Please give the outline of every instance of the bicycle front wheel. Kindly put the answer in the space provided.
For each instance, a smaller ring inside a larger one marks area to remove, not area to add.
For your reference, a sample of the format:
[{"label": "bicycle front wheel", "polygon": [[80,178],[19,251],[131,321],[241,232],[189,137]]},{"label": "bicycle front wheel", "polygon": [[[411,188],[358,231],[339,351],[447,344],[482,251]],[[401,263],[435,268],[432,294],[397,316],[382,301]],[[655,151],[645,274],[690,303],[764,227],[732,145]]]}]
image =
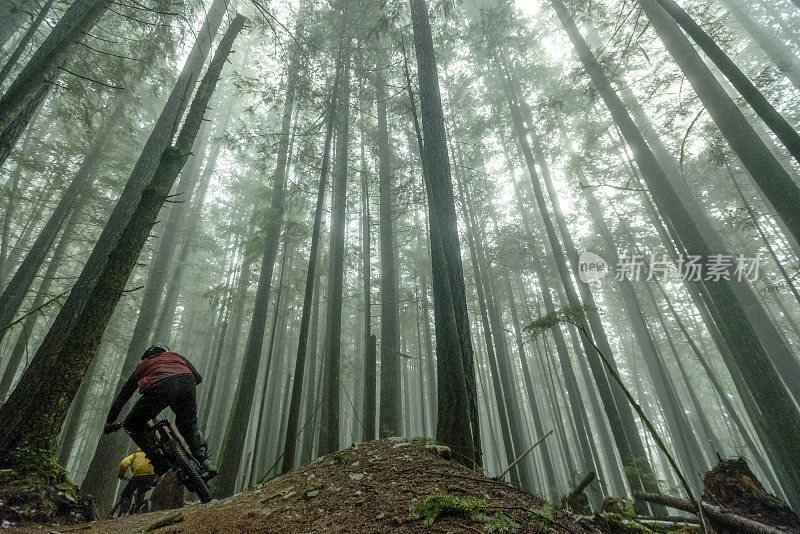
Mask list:
[{"label": "bicycle front wheel", "polygon": [[186,483],[187,488],[196,494],[200,498],[201,502],[206,503],[212,500],[209,487],[206,482],[202,477],[195,461],[190,458],[185,450],[176,440],[170,440],[168,443],[171,455],[174,459],[176,466],[181,472]]}]

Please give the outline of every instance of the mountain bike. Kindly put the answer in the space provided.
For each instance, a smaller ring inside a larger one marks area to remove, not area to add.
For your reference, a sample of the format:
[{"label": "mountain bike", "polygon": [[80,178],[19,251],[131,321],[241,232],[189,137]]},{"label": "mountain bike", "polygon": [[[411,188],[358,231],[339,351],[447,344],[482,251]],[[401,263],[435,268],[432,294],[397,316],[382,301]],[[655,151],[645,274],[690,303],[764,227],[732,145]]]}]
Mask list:
[{"label": "mountain bike", "polygon": [[[212,499],[207,482],[208,475],[200,464],[187,450],[185,445],[168,420],[157,420],[148,427],[158,448],[163,454],[169,466],[175,473],[179,483],[198,496],[201,502],[206,503]],[[115,431],[123,428],[123,424],[114,424],[110,430]]]},{"label": "mountain bike", "polygon": [[150,499],[148,495],[154,488],[154,486],[138,487],[130,497],[129,505],[127,509],[122,509],[123,498],[121,497],[110,511],[108,517],[109,519],[123,516],[149,512],[151,507]]}]

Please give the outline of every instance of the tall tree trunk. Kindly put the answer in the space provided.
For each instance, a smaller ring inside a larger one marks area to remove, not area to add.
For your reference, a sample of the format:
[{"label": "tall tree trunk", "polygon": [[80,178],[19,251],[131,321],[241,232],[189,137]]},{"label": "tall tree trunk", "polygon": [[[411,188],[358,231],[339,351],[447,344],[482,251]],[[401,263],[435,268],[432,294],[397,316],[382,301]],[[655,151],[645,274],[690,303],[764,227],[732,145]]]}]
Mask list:
[{"label": "tall tree trunk", "polygon": [[[255,392],[258,364],[262,354],[272,279],[282,226],[287,174],[286,170],[290,139],[292,115],[300,73],[300,51],[294,43],[291,47],[286,83],[286,89],[276,165],[273,178],[271,203],[264,232],[264,245],[257,285],[256,296],[239,379],[236,384],[234,398],[221,452],[220,475],[215,482],[215,491],[220,497],[232,494],[243,455],[244,435],[249,421]],[[298,16],[295,40],[302,37],[308,2],[304,1]]]},{"label": "tall tree trunk", "polygon": [[[485,290],[481,268],[477,255],[475,241],[469,219],[468,224],[467,241],[476,285],[482,328],[486,350],[486,354],[490,367],[490,376],[500,424],[504,457],[499,457],[503,469],[511,465],[516,458],[516,452],[522,453],[522,450],[516,451],[515,450],[510,428],[515,422],[511,422],[508,416],[508,403],[506,399],[508,395],[504,390],[501,381],[501,374],[498,367],[497,357],[491,335],[491,328],[488,317]],[[521,477],[518,464],[512,468],[509,474],[512,484],[521,485]],[[507,390],[510,384],[505,384]],[[496,454],[501,455],[500,450]]]},{"label": "tall tree trunk", "polygon": [[[535,432],[537,436],[543,436],[545,432],[542,423],[542,415],[539,408],[540,402],[536,397],[536,393],[528,364],[522,336],[522,331],[509,275],[506,270],[503,277],[514,329],[514,337],[521,366],[525,388],[528,399],[528,406],[531,412]],[[550,448],[547,443],[543,443],[538,447],[546,477],[546,489],[555,489],[557,484]],[[579,449],[584,456],[584,470],[590,470],[593,465],[586,434],[578,431]]]},{"label": "tall tree trunk", "polygon": [[[237,16],[220,42],[213,60],[201,83],[175,145],[163,150],[156,169],[147,173],[134,171],[127,185],[126,191],[135,190],[142,175],[151,177],[137,196],[131,197],[124,192],[69,297],[20,382],[24,387],[21,401],[15,391],[0,411],[0,420],[4,420],[9,428],[23,428],[12,433],[13,439],[0,439],[0,450],[5,463],[12,462],[13,449],[20,443],[29,442],[33,447],[50,449],[67,409],[93,356],[109,318],[124,291],[124,287],[148,236],[178,174],[185,163],[203,120],[203,116],[235,38],[244,26],[244,17]],[[26,395],[35,391],[42,408],[34,415],[26,413],[37,408]],[[177,120],[174,113],[163,113],[162,117]],[[144,154],[142,160],[149,162],[154,155]],[[6,414],[6,406],[13,410],[12,415]],[[133,202],[132,209],[125,202]],[[20,403],[28,408],[19,409]]]},{"label": "tall tree trunk", "polygon": [[[289,298],[283,295],[285,273],[292,268],[287,265],[287,252],[289,248],[290,233],[285,231],[283,237],[283,246],[280,271],[275,299],[273,320],[270,335],[265,366],[270,370],[267,377],[271,380],[265,380],[255,421],[254,449],[258,454],[253,458],[249,475],[251,479],[262,474],[264,468],[264,464],[271,449],[267,445],[269,438],[264,439],[263,432],[264,427],[274,427],[270,424],[270,411],[281,416],[280,391],[284,377],[284,366],[283,343],[286,331]],[[265,406],[273,407],[269,412],[265,410]]]},{"label": "tall tree trunk", "polygon": [[[316,411],[315,404],[319,402],[313,394],[315,388],[316,356],[316,323],[313,327],[313,338],[309,341],[309,333],[312,316],[318,317],[320,288],[318,286],[316,299],[314,295],[317,262],[319,258],[319,249],[325,193],[330,165],[330,156],[334,125],[336,120],[339,84],[341,66],[337,64],[336,72],[328,105],[326,129],[320,174],[318,186],[307,273],[305,285],[292,389],[289,408],[283,458],[281,472],[285,473],[294,468],[300,411],[300,405],[304,382],[304,373],[309,372],[308,380],[306,384],[308,397],[304,425],[303,449],[300,462],[310,459],[314,425],[309,423]],[[306,357],[311,351],[311,359],[307,370],[305,365]]]},{"label": "tall tree trunk", "polygon": [[[335,166],[333,170],[330,229],[329,264],[327,295],[327,311],[323,355],[323,368],[322,411],[319,441],[319,454],[324,455],[338,450],[340,438],[339,421],[341,338],[343,294],[346,210],[349,145],[351,55],[349,50],[351,39],[345,37],[342,48],[342,69],[337,98],[337,121]],[[350,33],[348,7],[345,1],[343,12],[343,33]]]},{"label": "tall tree trunk", "polygon": [[[424,145],[418,133],[418,141],[423,163],[423,173],[429,198],[434,294],[435,321],[437,344],[438,405],[437,440],[452,447],[458,461],[468,464],[480,465],[482,460],[475,374],[472,345],[457,230],[457,223],[446,141],[436,62],[426,0],[410,0],[411,12],[418,71]],[[451,331],[450,318],[455,320],[456,332]]]},{"label": "tall tree trunk", "polygon": [[[318,370],[317,360],[318,356],[318,349],[317,344],[322,285],[319,279],[320,275],[316,277],[310,324],[309,330],[306,334],[307,340],[307,364],[305,370],[307,380],[305,388],[307,397],[305,409],[303,413],[303,446],[300,452],[299,460],[302,465],[308,463],[312,458],[315,441],[314,437],[317,426],[315,423],[320,402],[317,392],[319,388],[317,380]],[[375,336],[373,334],[371,342],[375,347]],[[287,421],[287,436],[291,435],[288,431],[289,424]],[[291,417],[291,410],[289,416]]]},{"label": "tall tree trunk", "polygon": [[726,7],[736,22],[740,24],[751,38],[765,53],[774,64],[796,88],[800,90],[800,62],[795,54],[781,41],[767,35],[763,27],[745,12],[736,0],[722,0],[722,4]]},{"label": "tall tree trunk", "polygon": [[64,60],[72,54],[74,48],[100,19],[109,5],[109,0],[77,0],[70,5],[25,66],[0,99],[0,131],[4,131],[30,100],[34,99],[42,87],[47,87],[57,76],[57,71]]},{"label": "tall tree trunk", "polygon": [[362,206],[361,219],[362,270],[364,301],[363,320],[363,342],[364,346],[363,375],[363,407],[362,420],[364,428],[363,441],[375,440],[376,435],[376,398],[377,392],[376,375],[377,371],[375,346],[371,326],[372,319],[371,304],[371,227],[369,184],[369,174],[367,170],[365,151],[365,141],[364,112],[360,116],[361,184],[361,200]]},{"label": "tall tree trunk", "polygon": [[400,406],[401,382],[399,346],[400,338],[399,280],[397,265],[397,242],[394,218],[392,183],[390,168],[390,151],[387,118],[387,101],[386,82],[381,72],[376,77],[376,91],[378,130],[379,198],[381,282],[381,312],[380,359],[381,363],[380,384],[380,406],[379,437],[383,438],[400,434],[401,411]]},{"label": "tall tree trunk", "polygon": [[30,16],[37,8],[37,4],[32,0],[9,0],[0,4],[0,19],[3,23],[0,27],[0,48],[4,47],[14,34],[21,29]]},{"label": "tall tree trunk", "polygon": [[[511,368],[510,358],[503,334],[505,329],[499,317],[490,282],[489,267],[482,245],[483,237],[477,231],[477,222],[475,214],[470,208],[472,200],[465,192],[466,188],[457,166],[455,173],[459,196],[466,224],[470,255],[474,270],[489,361],[492,366],[492,377],[501,420],[501,429],[505,423],[508,436],[504,435],[504,439],[509,439],[510,443],[506,445],[506,454],[512,454],[508,459],[509,465],[528,448],[528,441],[522,437],[523,427],[516,394],[516,383]],[[532,487],[532,479],[529,472],[529,457],[516,464],[512,473],[512,479],[528,488]],[[466,168],[462,163],[461,168]]]},{"label": "tall tree trunk", "polygon": [[793,157],[800,163],[800,135],[781,115],[730,58],[688,13],[681,8],[674,0],[656,0],[661,7],[671,16],[714,63],[748,103],[756,113],[783,144]]},{"label": "tall tree trunk", "polygon": [[[30,289],[60,230],[72,211],[77,199],[93,181],[95,169],[100,162],[109,140],[126,106],[126,102],[120,102],[101,127],[91,149],[84,158],[73,179],[25,256],[22,262],[0,296],[0,325],[6,325],[12,322]],[[0,330],[0,342],[5,332]]]},{"label": "tall tree trunk", "polygon": [[[16,210],[19,205],[20,185],[20,180],[22,175],[23,167],[19,161],[10,177],[6,181],[5,186],[11,188],[6,192],[7,200],[3,216],[2,228],[0,231],[0,286],[3,286],[7,276],[11,270],[9,259],[9,253],[11,237],[10,233],[11,225]],[[27,153],[32,139],[32,130],[28,130],[24,140],[22,153]],[[0,327],[6,326],[0,323]]]},{"label": "tall tree trunk", "polygon": [[[625,473],[631,488],[651,488],[645,491],[657,491],[652,474],[652,467],[647,463],[643,445],[630,408],[618,384],[609,382],[598,356],[591,343],[585,336],[581,336],[594,378],[599,390],[615,441],[623,462],[627,466],[643,462],[644,476],[629,470]],[[506,83],[509,104],[518,142],[531,177],[531,183],[559,273],[570,305],[577,306],[581,305],[571,279],[567,265],[567,260],[549,215],[539,180],[519,103],[515,102],[512,88]],[[606,338],[602,324],[599,319],[591,292],[585,285],[579,284],[584,305],[594,310],[587,313],[592,334],[596,337],[598,345],[602,347],[608,357],[612,359],[610,346]],[[565,241],[570,238],[568,234],[560,236]],[[572,254],[568,251],[570,260],[577,261]],[[540,160],[540,169],[544,170]]]},{"label": "tall tree trunk", "polygon": [[[235,363],[240,361],[237,357],[238,350],[244,316],[244,309],[251,280],[251,269],[253,262],[256,258],[247,252],[246,246],[243,250],[243,260],[235,294],[232,315],[232,323],[231,334],[227,336],[226,342],[222,352],[228,354],[234,363],[227,366],[221,379],[222,384],[231,384],[235,375],[239,370]],[[214,421],[217,428],[226,428],[233,388],[228,387],[221,390],[209,419]],[[220,445],[225,436],[221,433],[217,432],[215,437],[214,446]],[[248,233],[245,235],[254,235],[254,215],[252,215]]]},{"label": "tall tree trunk", "polygon": [[17,45],[15,49],[5,62],[0,72],[0,86],[1,88],[8,75],[13,68],[20,57],[24,53],[25,49],[37,31],[42,22],[49,12],[55,0],[46,0],[39,10],[37,15]]},{"label": "tall tree trunk", "polygon": [[[426,271],[430,269],[430,260],[428,254],[425,254],[425,260],[415,267],[419,275],[419,301],[421,318],[420,319],[422,328],[420,345],[422,350],[421,357],[424,363],[425,381],[426,386],[423,397],[428,409],[428,435],[431,437],[435,436],[436,426],[436,371],[431,336],[427,278]],[[425,244],[425,229],[427,225],[419,221],[418,212],[415,212],[414,225],[418,230],[416,237],[416,244],[420,250],[428,250]]]},{"label": "tall tree trunk", "polygon": [[[210,150],[204,168],[194,191],[191,196],[191,205],[188,209],[189,213],[185,216],[181,226],[183,231],[179,253],[174,262],[174,268],[171,279],[167,286],[166,293],[157,319],[152,339],[164,344],[170,343],[178,300],[183,284],[189,254],[194,250],[196,234],[199,227],[208,189],[222,146],[221,141],[215,141]],[[231,107],[230,105],[218,130],[220,135],[224,134],[229,123]],[[249,280],[249,263],[246,270],[243,263],[240,279]],[[241,325],[241,315],[236,313],[235,317],[239,317],[239,328],[234,328],[235,337],[237,341]],[[249,259],[252,263],[252,257],[248,256],[245,260]]]},{"label": "tall tree trunk", "polygon": [[[73,232],[86,199],[84,195],[79,198],[71,215],[65,226],[58,244],[54,251],[32,304],[31,309],[35,310],[41,307],[49,296],[51,286],[65,256],[67,246],[74,237]],[[23,324],[21,333],[19,335],[0,381],[0,400],[6,399],[14,379],[18,372],[21,361],[29,344],[29,337],[42,313],[34,313],[27,318]]]},{"label": "tall tree trunk", "polygon": [[42,104],[49,92],[50,85],[48,84],[40,87],[30,100],[27,101],[20,111],[11,121],[7,127],[0,132],[0,168],[4,165],[22,134],[31,124],[41,109]]},{"label": "tall tree trunk", "polygon": [[[591,449],[593,438],[584,403],[572,365],[565,340],[561,329],[554,329],[552,333],[562,373],[565,378],[566,390],[574,417],[584,423],[577,429],[583,428],[585,432],[582,442]],[[600,419],[596,422],[600,439],[607,456],[607,464],[612,467],[608,471],[610,489],[615,495],[625,492],[625,484],[622,478],[622,470],[617,464],[613,446],[604,420]],[[542,298],[546,313],[552,313],[556,310],[547,276],[537,251],[532,254],[534,271],[539,281]],[[533,236],[533,225],[530,221],[530,213],[524,204],[517,180],[512,178],[517,206],[521,216],[526,235]],[[582,352],[577,340],[577,336],[572,336],[574,352],[578,357],[582,372],[588,381],[590,375],[585,368],[585,361],[580,356]],[[599,418],[601,411],[593,389],[590,383],[587,387],[590,405]],[[600,457],[594,453],[598,476],[603,472]],[[587,454],[583,452],[584,462],[588,461]],[[586,463],[587,468],[592,464]]]},{"label": "tall tree trunk", "polygon": [[[731,285],[723,281],[704,285],[709,297],[716,305],[717,314],[726,318],[716,324],[736,349],[725,356],[731,372],[739,371],[750,392],[758,401],[757,412],[750,414],[752,420],[777,458],[776,467],[791,504],[800,506],[800,472],[794,459],[800,454],[800,416],[787,389],[779,386],[782,382],[769,357],[735,297]],[[561,0],[551,0],[562,23],[567,31],[580,59],[633,151],[637,163],[660,210],[680,232],[680,240],[688,253],[702,255],[708,251],[708,246],[692,222],[692,218],[669,183],[668,179],[604,73],[574,23]],[[769,409],[769,416],[759,412]]]},{"label": "tall tree trunk", "polygon": [[[72,329],[70,323],[78,314],[89,313],[95,305],[91,295],[101,287],[101,276],[109,264],[109,252],[115,248],[127,226],[136,222],[138,215],[134,213],[160,166],[166,167],[169,160],[180,154],[180,170],[189,154],[197,132],[192,135],[191,144],[180,152],[170,146],[178,126],[188,103],[225,12],[225,0],[215,0],[211,6],[201,29],[175,85],[148,139],[114,210],[70,295],[76,309],[71,310],[65,305],[39,351],[44,350],[52,334],[50,351],[56,356],[59,351],[59,339],[69,339],[59,334],[65,334]],[[86,478],[92,486],[103,487],[109,469],[118,459],[115,455],[126,438],[118,434],[109,434],[102,437]],[[123,363],[120,381],[131,372],[140,354],[135,354]],[[89,362],[96,346],[93,341],[84,349],[86,357]],[[231,33],[229,47],[240,29]],[[173,185],[175,176],[169,179],[169,188]],[[94,324],[102,333],[103,324]],[[152,221],[138,221],[149,224],[156,222],[154,216]],[[95,493],[107,495],[109,491],[99,491]],[[149,226],[144,238],[149,236]]]},{"label": "tall tree trunk", "polygon": [[[421,272],[420,286],[421,286],[423,336],[424,340],[427,384],[427,398],[430,410],[431,436],[435,436],[436,423],[437,419],[436,401],[437,397],[436,386],[436,363],[433,352],[430,323],[430,315],[428,295],[428,287],[426,274],[423,268]],[[425,269],[429,269],[430,261],[425,267]]]},{"label": "tall tree trunk", "polygon": [[[430,250],[425,244],[425,231],[428,227],[427,221],[420,222],[415,212],[414,225],[418,230],[416,237],[416,243],[420,250],[426,250],[425,258],[417,267],[420,278],[420,291],[422,322],[422,334],[425,353],[425,365],[427,381],[426,395],[429,409],[431,437],[435,437],[437,422],[437,408],[436,404],[437,394],[436,381],[437,375],[435,358],[431,334],[430,311],[430,303],[428,295],[428,284],[427,273],[431,268]],[[414,142],[409,131],[408,147],[414,146]],[[411,161],[410,164],[413,172],[415,162]]]},{"label": "tall tree trunk", "polygon": [[638,0],[651,24],[674,59],[689,80],[698,96],[730,145],[794,238],[800,241],[800,212],[796,209],[800,202],[800,188],[763,143],[737,106],[729,97],[683,33],[677,24],[655,0]]},{"label": "tall tree trunk", "polygon": [[[210,133],[210,127],[204,123],[192,149],[192,153],[177,186],[176,197],[186,202],[173,204],[170,208],[166,223],[163,227],[163,233],[151,260],[137,317],[128,347],[123,370],[132,368],[150,343],[154,324],[157,317],[157,311],[161,306],[161,300],[167,281],[167,277],[171,261],[176,254],[176,248],[186,208],[186,203],[190,203],[192,195],[199,173],[197,172],[204,155],[207,140]],[[123,371],[117,388],[121,388],[127,378]],[[160,339],[153,342],[163,343]]]}]

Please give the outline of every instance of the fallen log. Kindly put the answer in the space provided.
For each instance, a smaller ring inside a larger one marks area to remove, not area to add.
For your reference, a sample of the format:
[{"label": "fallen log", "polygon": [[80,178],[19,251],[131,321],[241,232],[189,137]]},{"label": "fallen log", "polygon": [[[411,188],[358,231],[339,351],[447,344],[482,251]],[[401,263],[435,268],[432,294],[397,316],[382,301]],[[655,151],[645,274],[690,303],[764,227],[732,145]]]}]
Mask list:
[{"label": "fallen log", "polygon": [[704,515],[710,520],[716,532],[720,532],[719,525],[723,525],[732,529],[732,532],[738,532],[750,534],[799,534],[800,530],[790,530],[771,526],[748,518],[731,512],[709,503],[703,502],[702,507]]},{"label": "fallen log", "polygon": [[695,514],[698,514],[697,504],[690,501],[662,494],[650,493],[638,491],[634,491],[633,495],[635,499],[657,504],[661,504],[667,507]]},{"label": "fallen log", "polygon": [[[788,528],[775,527],[733,512],[707,502],[701,502],[703,514],[710,522],[714,532],[738,532],[748,534],[799,534],[800,530]],[[637,499],[692,513],[698,515],[697,505],[687,500],[681,499],[660,494],[641,492],[634,492],[634,497]]]},{"label": "fallen log", "polygon": [[597,476],[595,472],[591,471],[584,476],[578,484],[564,499],[565,501],[569,501],[573,499],[583,492],[586,488]]},{"label": "fallen log", "polygon": [[560,506],[578,513],[588,512],[590,508],[588,497],[584,493],[585,490],[597,477],[595,472],[590,471],[583,477],[572,491],[561,499]]},{"label": "fallen log", "polygon": [[651,521],[652,522],[683,523],[692,524],[699,524],[700,520],[694,516],[665,515],[663,516],[639,516],[638,519],[643,522]]}]

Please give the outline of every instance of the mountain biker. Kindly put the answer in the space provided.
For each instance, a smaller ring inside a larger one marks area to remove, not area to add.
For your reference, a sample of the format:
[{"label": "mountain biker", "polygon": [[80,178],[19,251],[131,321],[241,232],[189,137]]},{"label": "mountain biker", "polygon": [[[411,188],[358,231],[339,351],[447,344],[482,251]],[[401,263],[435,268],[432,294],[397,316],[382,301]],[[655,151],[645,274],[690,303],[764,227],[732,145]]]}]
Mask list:
[{"label": "mountain biker", "polygon": [[[129,469],[132,475],[130,479],[121,494],[119,508],[121,514],[125,514],[132,510],[134,514],[140,510],[145,502],[147,492],[155,486],[157,478],[152,465],[141,448],[137,448],[135,452],[122,460],[119,467],[118,476],[121,480],[125,480]],[[131,508],[134,495],[136,495],[136,499]]]},{"label": "mountain biker", "polygon": [[206,442],[198,426],[196,411],[196,387],[203,379],[190,362],[180,354],[171,351],[166,345],[156,344],[147,349],[143,354],[140,362],[114,401],[109,412],[104,430],[106,433],[114,431],[114,423],[122,409],[138,386],[141,396],[133,407],[123,423],[124,428],[128,431],[132,439],[142,450],[151,461],[155,475],[160,475],[169,470],[169,466],[163,454],[158,448],[153,435],[149,430],[148,420],[155,418],[165,407],[170,407],[176,416],[176,427],[187,443],[192,454],[200,463],[205,471],[204,478],[209,479],[217,475],[217,468],[210,460]]}]

